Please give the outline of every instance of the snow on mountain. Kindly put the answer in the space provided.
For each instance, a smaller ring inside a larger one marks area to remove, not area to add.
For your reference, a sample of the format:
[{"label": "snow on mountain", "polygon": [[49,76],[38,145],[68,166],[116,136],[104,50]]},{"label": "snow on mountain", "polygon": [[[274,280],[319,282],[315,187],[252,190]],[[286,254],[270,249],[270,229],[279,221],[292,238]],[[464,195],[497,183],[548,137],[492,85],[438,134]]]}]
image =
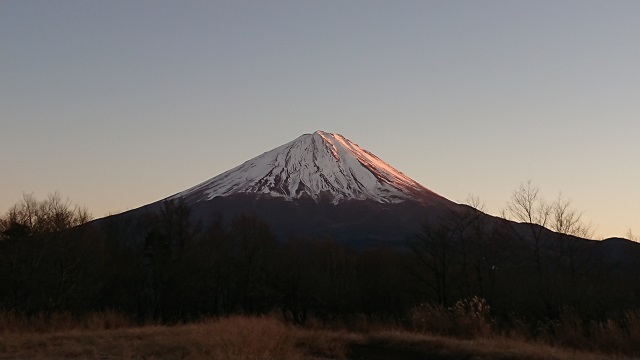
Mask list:
[{"label": "snow on mountain", "polygon": [[265,153],[196,186],[174,195],[170,198],[184,198],[189,202],[207,201],[219,196],[225,197],[236,194],[249,193],[264,196],[280,197],[290,200],[306,196],[316,200],[328,198],[334,204],[350,199],[371,200],[382,203],[395,203],[410,199],[418,200],[423,202],[447,200],[432,192],[366,150],[339,134],[317,131],[312,134],[305,134],[290,142]]}]

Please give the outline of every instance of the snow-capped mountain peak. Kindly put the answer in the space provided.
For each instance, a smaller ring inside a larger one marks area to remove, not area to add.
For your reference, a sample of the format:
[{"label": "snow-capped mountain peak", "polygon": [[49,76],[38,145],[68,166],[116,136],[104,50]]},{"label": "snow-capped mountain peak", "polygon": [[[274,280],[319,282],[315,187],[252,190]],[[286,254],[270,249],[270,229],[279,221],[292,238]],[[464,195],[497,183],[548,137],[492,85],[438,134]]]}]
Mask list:
[{"label": "snow-capped mountain peak", "polygon": [[367,199],[383,203],[395,203],[410,199],[424,201],[444,199],[424,187],[366,150],[339,134],[317,131],[312,134],[305,134],[290,142],[265,153],[196,186],[175,195],[170,198],[184,197],[188,202],[206,201],[219,196],[224,197],[242,193],[263,196],[279,197],[290,200],[308,196],[314,200],[327,199],[334,203],[352,199],[363,200]]}]

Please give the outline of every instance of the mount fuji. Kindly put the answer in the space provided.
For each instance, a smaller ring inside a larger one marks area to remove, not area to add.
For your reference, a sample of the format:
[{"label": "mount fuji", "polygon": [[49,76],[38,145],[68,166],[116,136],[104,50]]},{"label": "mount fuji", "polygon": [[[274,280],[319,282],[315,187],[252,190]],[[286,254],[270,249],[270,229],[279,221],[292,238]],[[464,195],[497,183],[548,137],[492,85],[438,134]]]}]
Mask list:
[{"label": "mount fuji", "polygon": [[283,145],[264,153],[204,182],[159,201],[131,211],[129,215],[138,215],[144,212],[156,212],[165,200],[183,201],[190,209],[192,219],[205,225],[217,217],[228,221],[242,214],[257,215],[268,223],[279,238],[285,239],[292,236],[331,238],[349,243],[364,244],[400,241],[420,231],[421,224],[426,220],[447,216],[453,212],[462,211],[467,207],[448,200],[425,187],[342,135],[321,131],[305,134]]},{"label": "mount fuji", "polygon": [[240,194],[252,194],[257,197],[272,197],[292,201],[303,198],[309,198],[315,201],[328,201],[335,205],[350,200],[369,200],[383,204],[398,203],[408,200],[446,205],[449,201],[429,190],[366,150],[339,134],[317,131],[312,134],[305,134],[290,142],[265,153],[196,186],[170,197],[172,199],[183,198],[189,204]]},{"label": "mount fuji", "polygon": [[[225,226],[242,214],[254,215],[264,220],[279,239],[299,238],[330,239],[358,247],[382,245],[404,245],[408,238],[413,238],[423,230],[423,225],[440,226],[454,218],[462,218],[470,214],[481,216],[488,232],[499,228],[532,245],[531,228],[524,224],[512,222],[479,212],[465,205],[455,203],[433,192],[342,135],[320,131],[305,135],[249,160],[240,165],[197,185],[161,200],[124,213],[94,221],[103,224],[111,222],[132,225],[131,233],[137,233],[136,238],[142,241],[149,230],[144,223],[147,214],[156,214],[167,200],[182,202],[188,207],[192,223],[206,226],[221,221]],[[589,247],[597,243],[602,245],[599,251],[619,260],[629,251],[619,251],[618,241],[595,242],[582,239],[581,246]],[[545,237],[552,238],[553,232],[545,228]]]}]

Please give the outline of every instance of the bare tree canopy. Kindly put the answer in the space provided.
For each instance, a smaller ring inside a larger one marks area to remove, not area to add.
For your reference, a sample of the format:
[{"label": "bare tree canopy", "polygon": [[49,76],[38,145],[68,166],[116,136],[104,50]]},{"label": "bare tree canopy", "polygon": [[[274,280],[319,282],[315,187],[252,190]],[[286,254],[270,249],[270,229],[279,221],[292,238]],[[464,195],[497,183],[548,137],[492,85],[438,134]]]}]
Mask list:
[{"label": "bare tree canopy", "polygon": [[512,219],[518,221],[542,226],[546,226],[551,213],[551,206],[546,203],[540,194],[539,187],[532,185],[531,179],[525,184],[520,184],[518,188],[513,191],[510,199],[507,204],[506,208],[503,212],[503,216],[508,219]]},{"label": "bare tree canopy", "polygon": [[502,212],[502,216],[506,219],[519,221],[525,223],[546,227],[560,234],[571,235],[589,239],[593,234],[592,225],[584,223],[582,219],[582,213],[573,208],[571,201],[563,197],[562,192],[558,195],[557,199],[552,202],[547,202],[540,192],[540,188],[532,184],[531,179],[514,190],[505,208]]},{"label": "bare tree canopy", "polygon": [[591,224],[585,224],[582,220],[582,213],[573,208],[570,200],[563,198],[561,192],[558,197],[551,205],[551,213],[552,217],[550,227],[554,231],[558,233],[585,238],[590,238],[593,236],[593,232]]},{"label": "bare tree canopy", "polygon": [[71,203],[68,199],[63,200],[59,193],[55,192],[42,201],[37,200],[33,194],[23,194],[23,199],[11,207],[4,216],[0,217],[0,233],[7,238],[18,231],[26,235],[49,233],[58,232],[73,227],[77,226],[92,220],[92,216],[87,209]]}]

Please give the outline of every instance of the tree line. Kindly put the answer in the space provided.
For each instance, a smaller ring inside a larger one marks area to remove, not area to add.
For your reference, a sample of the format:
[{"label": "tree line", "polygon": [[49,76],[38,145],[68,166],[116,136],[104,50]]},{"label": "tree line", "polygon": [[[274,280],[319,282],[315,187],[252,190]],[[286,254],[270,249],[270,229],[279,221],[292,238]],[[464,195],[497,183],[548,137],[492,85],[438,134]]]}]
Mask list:
[{"label": "tree line", "polygon": [[[424,224],[421,231],[402,244],[355,249],[328,238],[299,238],[278,239],[265,221],[250,213],[226,220],[219,214],[212,214],[207,226],[192,221],[189,207],[179,200],[165,200],[157,212],[117,219],[113,217],[92,223],[89,211],[64,201],[56,193],[41,201],[28,194],[0,219],[0,309],[28,315],[67,312],[78,314],[109,309],[146,321],[150,320],[171,323],[236,313],[259,314],[277,311],[290,321],[303,325],[311,316],[324,321],[348,321],[359,316],[385,321],[402,322],[412,309],[423,304],[435,304],[447,308],[462,299],[483,298],[491,307],[492,315],[507,322],[516,314],[532,324],[540,320],[557,318],[570,309],[586,321],[606,318],[640,306],[640,284],[635,280],[640,266],[617,263],[601,255],[601,243],[581,239],[589,230],[569,202],[561,198],[551,203],[543,202],[537,188],[528,183],[514,191],[501,219],[484,215],[479,199],[472,198],[468,207]],[[522,223],[507,222],[508,216]]]}]

